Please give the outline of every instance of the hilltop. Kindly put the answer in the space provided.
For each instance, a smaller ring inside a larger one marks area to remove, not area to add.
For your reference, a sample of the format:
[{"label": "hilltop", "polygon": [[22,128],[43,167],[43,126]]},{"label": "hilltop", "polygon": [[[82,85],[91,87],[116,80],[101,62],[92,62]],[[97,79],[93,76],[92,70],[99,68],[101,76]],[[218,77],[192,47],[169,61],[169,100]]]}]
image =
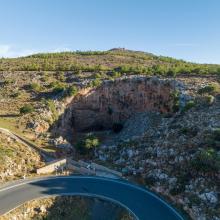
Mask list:
[{"label": "hilltop", "polygon": [[164,75],[187,74],[220,74],[220,65],[197,64],[162,56],[157,56],[150,53],[120,49],[113,49],[108,51],[80,51],[72,52],[50,53],[37,54],[25,57],[8,59],[4,58],[0,59],[0,71],[5,71],[73,71],[78,74],[81,71],[89,72],[106,71],[114,71],[124,73],[129,73],[153,75],[155,74]]}]

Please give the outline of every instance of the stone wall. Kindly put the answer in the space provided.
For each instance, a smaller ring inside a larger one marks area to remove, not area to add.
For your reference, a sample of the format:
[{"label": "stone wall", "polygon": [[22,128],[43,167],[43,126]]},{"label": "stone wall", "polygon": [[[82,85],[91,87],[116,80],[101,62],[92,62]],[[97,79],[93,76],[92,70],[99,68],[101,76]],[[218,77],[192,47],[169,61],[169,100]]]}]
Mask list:
[{"label": "stone wall", "polygon": [[59,168],[65,166],[67,162],[66,159],[62,159],[54,161],[53,161],[45,166],[36,170],[37,174],[46,174],[55,172],[57,168]]}]

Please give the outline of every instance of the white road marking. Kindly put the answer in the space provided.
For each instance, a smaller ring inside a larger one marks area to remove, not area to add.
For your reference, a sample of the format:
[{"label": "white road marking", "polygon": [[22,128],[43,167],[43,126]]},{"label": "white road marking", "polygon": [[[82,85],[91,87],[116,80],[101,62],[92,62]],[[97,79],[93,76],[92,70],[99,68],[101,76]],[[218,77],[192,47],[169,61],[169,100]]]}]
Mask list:
[{"label": "white road marking", "polygon": [[[151,192],[147,190],[133,184],[128,183],[121,181],[118,180],[101,177],[85,176],[62,176],[56,177],[56,176],[54,177],[50,177],[40,178],[23,182],[9,187],[6,187],[2,189],[0,189],[0,192],[6,191],[11,189],[17,187],[31,183],[40,181],[44,180],[63,179],[94,179],[105,180],[111,182],[120,183],[118,184],[126,185],[130,187],[132,187],[145,193],[150,195],[161,202],[168,208],[172,210],[181,220],[183,220],[183,219],[176,210],[167,203],[160,198],[160,197],[155,195]],[[71,193],[66,193],[66,194],[62,194],[64,195],[71,195]],[[84,194],[83,192],[83,195],[86,195],[86,193]],[[111,198],[106,197],[106,198],[111,199]],[[128,207],[126,208],[129,210],[130,210]],[[59,194],[59,195],[63,195],[61,194],[63,193]],[[73,192],[72,195],[74,195]],[[74,194],[77,195],[77,194],[78,193]],[[124,204],[123,207],[125,207]],[[95,195],[98,196],[100,195]]]}]

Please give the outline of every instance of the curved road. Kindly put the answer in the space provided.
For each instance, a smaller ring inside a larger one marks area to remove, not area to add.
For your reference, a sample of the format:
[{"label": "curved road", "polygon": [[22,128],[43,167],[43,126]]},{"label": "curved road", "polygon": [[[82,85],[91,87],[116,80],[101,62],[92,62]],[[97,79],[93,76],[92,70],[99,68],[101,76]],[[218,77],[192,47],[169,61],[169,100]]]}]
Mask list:
[{"label": "curved road", "polygon": [[0,188],[0,213],[1,215],[6,213],[25,202],[34,199],[42,197],[61,195],[75,195],[94,196],[106,199],[117,203],[128,209],[137,219],[142,220],[183,220],[183,218],[170,206],[154,194],[142,188],[124,181],[92,176],[62,176],[58,177],[48,177],[31,180],[27,180]]}]

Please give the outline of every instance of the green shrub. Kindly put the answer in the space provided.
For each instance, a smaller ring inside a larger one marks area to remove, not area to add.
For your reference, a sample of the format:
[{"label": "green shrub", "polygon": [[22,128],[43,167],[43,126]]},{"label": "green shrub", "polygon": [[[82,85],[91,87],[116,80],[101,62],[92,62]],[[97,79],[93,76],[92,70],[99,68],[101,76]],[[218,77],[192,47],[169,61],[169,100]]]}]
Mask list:
[{"label": "green shrub", "polygon": [[113,109],[109,106],[107,110],[108,114],[111,115],[113,114]]},{"label": "green shrub", "polygon": [[87,135],[87,137],[78,141],[75,146],[78,151],[82,154],[86,154],[92,150],[93,149],[99,146],[100,144],[100,143],[99,139],[92,135]]},{"label": "green shrub", "polygon": [[49,84],[49,88],[53,88],[52,89],[58,86],[62,85],[63,84],[57,81],[54,81]]},{"label": "green shrub", "polygon": [[202,95],[203,94],[211,94],[215,93],[219,91],[219,86],[217,84],[213,83],[208,85],[204,87],[203,87],[198,90],[198,93]]},{"label": "green shrub", "polygon": [[197,134],[198,133],[198,129],[195,127],[184,127],[180,129],[179,133],[182,134],[186,135],[190,137],[195,137]]},{"label": "green shrub", "polygon": [[57,94],[65,91],[65,86],[59,85],[60,86],[56,86],[53,90],[53,93]]},{"label": "green shrub", "polygon": [[36,92],[40,92],[41,90],[42,89],[40,84],[36,83],[33,83],[29,85],[29,87],[32,91]]},{"label": "green shrub", "polygon": [[84,144],[85,148],[89,150],[97,147],[100,145],[99,139],[94,136],[90,135],[92,136],[89,136],[85,139]]},{"label": "green shrub", "polygon": [[49,99],[50,100],[46,100],[46,104],[51,112],[52,112],[53,116],[53,119],[56,120],[58,119],[58,115],[54,101]]},{"label": "green shrub", "polygon": [[4,83],[5,86],[11,84],[15,83],[15,79],[6,79],[5,78]]},{"label": "green shrub", "polygon": [[10,84],[11,83],[10,80],[6,79],[5,81],[4,79],[3,85],[6,86]]},{"label": "green shrub", "polygon": [[97,79],[102,79],[104,74],[100,73],[95,73],[94,76],[95,79],[99,78]]},{"label": "green shrub", "polygon": [[196,106],[195,102],[192,100],[190,101],[188,101],[184,107],[182,111],[184,112],[187,111],[192,108]]},{"label": "green shrub", "polygon": [[17,91],[19,92],[15,92],[10,95],[11,98],[16,98],[20,96],[21,94],[21,92]]},{"label": "green shrub", "polygon": [[30,113],[34,111],[34,107],[33,106],[29,104],[25,104],[24,106],[20,108],[20,114],[26,114]]},{"label": "green shrub", "polygon": [[175,70],[176,69],[169,69],[166,73],[166,75],[172,77],[176,77],[177,73]]},{"label": "green shrub", "polygon": [[144,183],[148,186],[154,186],[157,181],[157,179],[152,176],[146,176],[144,179]]},{"label": "green shrub", "polygon": [[89,85],[91,87],[97,87],[101,85],[102,81],[101,80],[97,78],[98,79],[93,80]]},{"label": "green shrub", "polygon": [[5,157],[7,156],[8,157],[12,157],[15,152],[14,153],[13,149],[7,148],[5,146],[1,146],[0,144],[0,160],[4,160],[5,162]]},{"label": "green shrub", "polygon": [[220,150],[220,128],[216,128],[216,129],[210,132],[206,135],[206,143],[208,146],[212,146],[214,149],[219,150]]},{"label": "green shrub", "polygon": [[49,84],[49,87],[52,88],[53,93],[56,94],[63,92],[64,92],[65,89],[65,85],[63,83],[57,82],[53,82]]},{"label": "green shrub", "polygon": [[59,71],[55,74],[57,74],[57,79],[60,81],[64,82],[65,80],[65,76],[64,72],[60,71]]},{"label": "green shrub", "polygon": [[184,192],[185,188],[185,185],[181,184],[176,184],[178,185],[174,185],[176,186],[170,190],[170,194],[174,196]]},{"label": "green shrub", "polygon": [[77,69],[74,71],[75,75],[81,75],[82,74],[82,70],[78,69]]},{"label": "green shrub", "polygon": [[121,73],[116,71],[113,71],[111,75],[113,78],[117,78],[121,77]]},{"label": "green shrub", "polygon": [[189,205],[190,209],[193,205],[197,204],[195,205],[200,205],[201,203],[201,199],[196,195],[192,195],[194,194],[190,195],[189,194],[189,199],[190,203]]},{"label": "green shrub", "polygon": [[185,135],[189,133],[190,131],[190,129],[186,127],[184,127],[180,129],[180,134],[184,134]]},{"label": "green shrub", "polygon": [[218,128],[214,130],[213,133],[213,139],[216,141],[220,141],[220,128]]},{"label": "green shrub", "polygon": [[220,168],[220,156],[217,152],[217,151],[212,148],[207,148],[209,149],[205,149],[201,150],[198,152],[197,153],[194,159],[194,160],[191,161],[191,165],[196,171],[207,172],[218,172]]},{"label": "green shrub", "polygon": [[171,95],[171,96],[173,100],[173,107],[172,108],[173,112],[178,112],[179,110],[179,95],[180,95],[178,91],[174,91]]},{"label": "green shrub", "polygon": [[[187,185],[187,184],[190,180],[191,179],[191,175],[190,172],[187,171],[182,168],[183,169],[181,173],[180,172],[178,176],[177,174],[177,181],[175,185],[170,191],[171,194],[173,195],[177,195],[183,193],[185,189],[185,185]],[[182,169],[178,166],[179,167],[175,169]]]},{"label": "green shrub", "polygon": [[70,97],[71,96],[75,96],[78,92],[78,88],[75,86],[72,86],[68,87],[65,91],[65,96]]}]

